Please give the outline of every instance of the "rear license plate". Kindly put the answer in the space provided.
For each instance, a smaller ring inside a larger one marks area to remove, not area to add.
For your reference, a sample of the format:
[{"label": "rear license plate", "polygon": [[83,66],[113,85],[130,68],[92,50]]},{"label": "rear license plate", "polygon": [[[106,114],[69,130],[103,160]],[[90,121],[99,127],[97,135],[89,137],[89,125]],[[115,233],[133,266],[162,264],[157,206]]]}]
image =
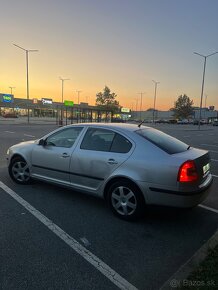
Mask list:
[{"label": "rear license plate", "polygon": [[203,167],[203,171],[204,175],[208,170],[209,172],[210,166],[210,164],[208,163],[204,166]]}]

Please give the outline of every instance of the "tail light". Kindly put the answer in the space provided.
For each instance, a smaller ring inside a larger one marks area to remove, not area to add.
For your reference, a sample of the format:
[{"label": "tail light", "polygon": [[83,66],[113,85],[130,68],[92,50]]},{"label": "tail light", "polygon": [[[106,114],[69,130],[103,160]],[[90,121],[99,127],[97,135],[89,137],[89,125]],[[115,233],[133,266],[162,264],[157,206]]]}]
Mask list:
[{"label": "tail light", "polygon": [[178,175],[178,181],[181,182],[193,182],[197,180],[198,179],[198,175],[197,170],[195,164],[193,160],[189,160],[185,162],[180,166],[180,167]]}]

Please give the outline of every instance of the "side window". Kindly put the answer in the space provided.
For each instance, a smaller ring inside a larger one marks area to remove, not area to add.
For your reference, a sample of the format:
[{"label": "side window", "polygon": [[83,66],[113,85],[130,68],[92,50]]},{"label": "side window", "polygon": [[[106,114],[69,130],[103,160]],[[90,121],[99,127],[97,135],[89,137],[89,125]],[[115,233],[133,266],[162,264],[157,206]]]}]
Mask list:
[{"label": "side window", "polygon": [[53,134],[46,139],[46,145],[50,146],[63,147],[68,148],[72,147],[76,140],[83,128],[84,127],[74,127],[70,128],[64,129]]},{"label": "side window", "polygon": [[115,134],[113,131],[102,129],[89,128],[86,133],[80,147],[82,149],[90,150],[103,151],[110,151],[110,150]]},{"label": "side window", "polygon": [[121,153],[125,153],[129,152],[132,146],[131,142],[121,135],[120,134],[116,134],[112,144],[111,149],[110,151],[112,152]]}]

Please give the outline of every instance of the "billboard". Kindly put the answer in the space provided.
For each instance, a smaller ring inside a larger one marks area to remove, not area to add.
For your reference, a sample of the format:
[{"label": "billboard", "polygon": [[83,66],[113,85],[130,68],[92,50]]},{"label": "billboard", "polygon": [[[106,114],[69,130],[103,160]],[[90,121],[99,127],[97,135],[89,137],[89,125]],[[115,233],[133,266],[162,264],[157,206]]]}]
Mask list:
[{"label": "billboard", "polygon": [[74,106],[74,102],[72,101],[65,100],[64,103],[65,106],[68,106],[73,107]]},{"label": "billboard", "polygon": [[121,112],[124,113],[129,113],[130,111],[130,109],[128,108],[121,108]]},{"label": "billboard", "polygon": [[52,99],[44,98],[42,98],[41,101],[43,105],[52,105],[53,102]]},{"label": "billboard", "polygon": [[14,95],[10,94],[6,94],[0,93],[0,101],[4,103],[13,103],[14,99]]}]

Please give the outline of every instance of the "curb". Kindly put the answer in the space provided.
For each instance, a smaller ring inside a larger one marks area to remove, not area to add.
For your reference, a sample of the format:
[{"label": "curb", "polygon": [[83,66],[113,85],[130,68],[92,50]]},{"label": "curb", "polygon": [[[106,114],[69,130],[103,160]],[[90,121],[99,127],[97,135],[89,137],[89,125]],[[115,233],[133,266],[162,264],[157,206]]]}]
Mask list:
[{"label": "curb", "polygon": [[215,248],[218,244],[218,229],[211,238],[198,250],[197,251],[187,262],[180,267],[178,271],[173,274],[160,288],[160,290],[170,290],[175,289],[180,287],[180,282],[183,280],[187,279],[190,273],[194,271],[202,261],[206,258],[208,254],[208,250],[211,250]]}]

